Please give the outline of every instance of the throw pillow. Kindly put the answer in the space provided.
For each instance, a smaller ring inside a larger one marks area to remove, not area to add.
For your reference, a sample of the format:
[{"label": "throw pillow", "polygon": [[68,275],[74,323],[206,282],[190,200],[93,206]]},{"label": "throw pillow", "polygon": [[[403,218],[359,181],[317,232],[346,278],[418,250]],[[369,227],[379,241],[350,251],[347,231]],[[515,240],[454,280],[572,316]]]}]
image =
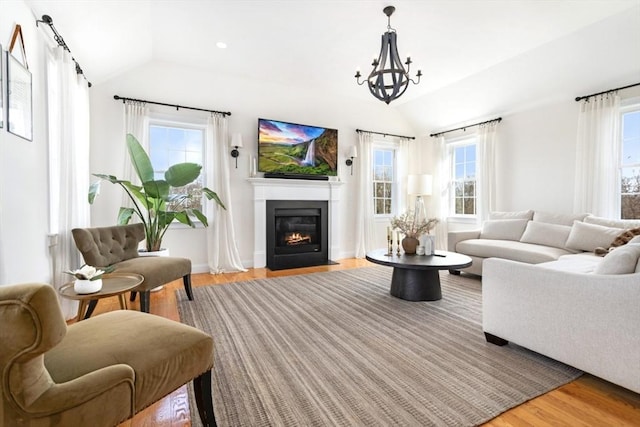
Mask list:
[{"label": "throw pillow", "polygon": [[540,211],[535,211],[533,217],[533,221],[547,223],[570,226],[572,227],[574,220],[581,221],[589,214],[565,214],[548,212]]},{"label": "throw pillow", "polygon": [[620,228],[612,228],[594,224],[590,224],[579,221],[574,221],[570,234],[566,243],[566,247],[571,249],[590,252],[594,252],[597,247],[606,247],[609,243],[615,239],[620,232]]},{"label": "throw pillow", "polygon": [[533,217],[533,210],[528,210],[526,211],[515,211],[511,212],[505,211],[498,211],[490,212],[489,216],[489,220],[510,219],[524,219],[531,220]]},{"label": "throw pillow", "polygon": [[541,222],[529,221],[523,234],[520,240],[522,242],[554,247],[559,248],[565,248],[567,240],[571,231],[571,227],[563,225],[553,224]]},{"label": "throw pillow", "polygon": [[619,228],[628,229],[640,227],[640,220],[618,220],[595,216],[589,215],[583,219],[585,223],[587,223]]},{"label": "throw pillow", "polygon": [[626,229],[619,234],[609,245],[607,248],[599,247],[594,250],[595,254],[602,256],[616,248],[624,245],[631,242],[634,239],[640,237],[640,227],[632,229]]},{"label": "throw pillow", "polygon": [[594,272],[596,274],[629,274],[635,272],[640,258],[640,244],[627,244],[627,245],[617,248],[605,256],[596,268]]},{"label": "throw pillow", "polygon": [[519,241],[527,224],[528,220],[524,219],[503,219],[501,220],[488,220],[484,222],[480,236],[481,239],[506,240]]}]

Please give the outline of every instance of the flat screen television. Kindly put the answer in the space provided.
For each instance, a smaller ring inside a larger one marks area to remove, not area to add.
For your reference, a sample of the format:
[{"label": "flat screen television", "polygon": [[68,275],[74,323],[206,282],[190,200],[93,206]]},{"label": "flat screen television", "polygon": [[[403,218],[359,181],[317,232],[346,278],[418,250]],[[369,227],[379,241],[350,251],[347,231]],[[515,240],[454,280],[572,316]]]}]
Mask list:
[{"label": "flat screen television", "polygon": [[302,176],[333,176],[337,175],[338,130],[265,119],[258,119],[258,171],[270,174],[276,174]]}]

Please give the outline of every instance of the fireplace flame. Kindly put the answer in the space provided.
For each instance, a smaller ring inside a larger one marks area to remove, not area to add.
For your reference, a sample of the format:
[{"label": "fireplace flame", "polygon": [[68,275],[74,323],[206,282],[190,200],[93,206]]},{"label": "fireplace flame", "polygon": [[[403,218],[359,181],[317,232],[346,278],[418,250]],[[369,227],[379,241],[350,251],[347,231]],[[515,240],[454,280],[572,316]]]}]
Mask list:
[{"label": "fireplace flame", "polygon": [[311,243],[311,236],[307,234],[302,234],[298,232],[294,232],[285,237],[285,241],[287,245],[297,245],[307,243]]}]

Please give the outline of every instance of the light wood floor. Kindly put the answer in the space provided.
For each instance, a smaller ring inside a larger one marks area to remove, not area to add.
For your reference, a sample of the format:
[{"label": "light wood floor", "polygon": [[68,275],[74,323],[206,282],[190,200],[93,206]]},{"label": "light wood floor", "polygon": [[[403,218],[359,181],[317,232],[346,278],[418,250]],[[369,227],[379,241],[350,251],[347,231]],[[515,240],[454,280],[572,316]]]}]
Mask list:
[{"label": "light wood floor", "polygon": [[[491,427],[552,426],[640,426],[640,395],[587,374],[568,384],[506,412],[486,424]],[[119,427],[158,426],[189,426],[191,415],[185,386],[138,414],[132,419],[124,423]],[[353,268],[372,265],[365,260],[355,259],[341,260],[338,265],[286,270],[274,272],[267,269],[251,269],[247,272],[217,275],[203,274],[195,274],[192,278],[193,286],[218,285],[257,278],[274,277]],[[151,294],[151,313],[159,315],[175,320],[179,320],[174,290],[182,287],[182,281],[174,281],[160,290]],[[94,315],[120,308],[116,298],[100,300]],[[138,301],[129,304],[131,309],[139,309]],[[193,415],[198,416],[195,410]]]}]

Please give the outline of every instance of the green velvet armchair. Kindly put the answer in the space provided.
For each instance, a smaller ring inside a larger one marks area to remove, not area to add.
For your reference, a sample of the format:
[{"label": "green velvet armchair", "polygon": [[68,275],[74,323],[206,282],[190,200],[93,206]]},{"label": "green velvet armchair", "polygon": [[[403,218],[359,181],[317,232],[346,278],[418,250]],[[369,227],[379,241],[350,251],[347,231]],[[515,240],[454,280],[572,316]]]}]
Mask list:
[{"label": "green velvet armchair", "polygon": [[[47,284],[0,285],[0,426],[46,426],[114,426],[127,419],[184,384],[193,380],[200,418],[205,426],[215,426],[215,420],[211,396],[211,369],[213,365],[213,339],[198,329],[161,317],[135,311],[119,310],[103,314],[68,327],[63,317],[55,290]],[[192,418],[196,412],[192,407]]]},{"label": "green velvet armchair", "polygon": [[[76,246],[82,255],[86,264],[96,267],[114,266],[114,272],[141,274],[145,280],[133,291],[140,293],[140,309],[144,312],[149,312],[150,304],[150,293],[152,289],[178,279],[182,278],[185,290],[189,300],[193,300],[191,281],[191,262],[188,258],[172,257],[138,257],[138,245],[145,237],[143,223],[93,228],[73,228],[72,233]],[[95,303],[93,302],[87,314],[90,315]],[[131,297],[136,297],[134,292]]]}]

